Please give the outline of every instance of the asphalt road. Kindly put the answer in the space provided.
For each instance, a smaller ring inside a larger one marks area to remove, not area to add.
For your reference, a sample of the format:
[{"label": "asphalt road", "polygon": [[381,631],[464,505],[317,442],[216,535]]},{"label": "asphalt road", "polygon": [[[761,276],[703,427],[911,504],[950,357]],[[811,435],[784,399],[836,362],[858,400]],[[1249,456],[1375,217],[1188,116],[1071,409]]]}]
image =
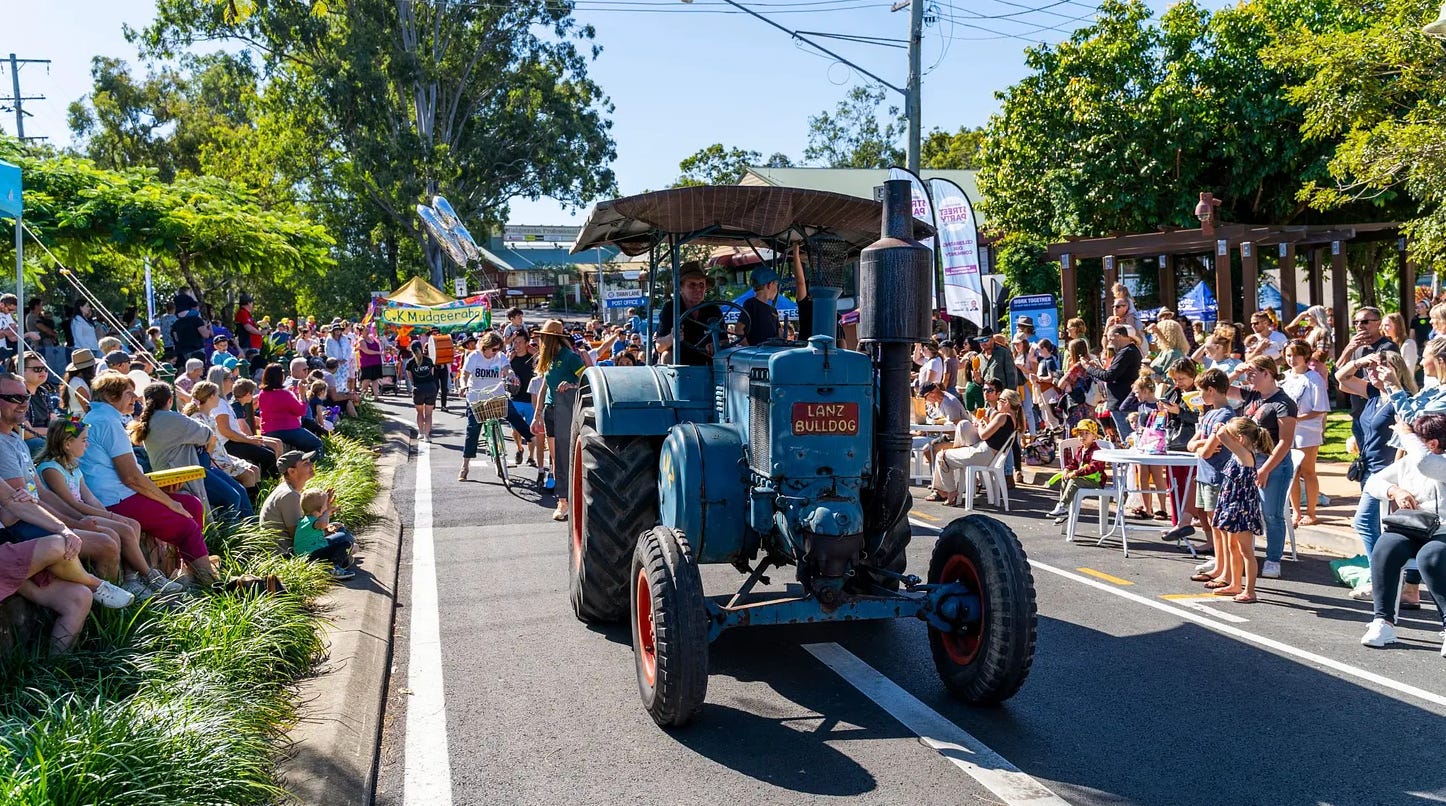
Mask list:
[{"label": "asphalt road", "polygon": [[[1262,582],[1260,604],[1205,603],[1161,597],[1201,592],[1187,580],[1193,562],[1181,548],[1139,535],[1127,560],[1114,543],[1068,543],[1042,514],[1052,503],[1026,489],[1002,519],[1019,534],[1033,565],[1039,605],[1039,641],[1032,673],[1021,693],[1000,708],[975,709],[952,700],[936,678],[921,621],[770,627],[728,632],[712,645],[707,704],[696,724],[670,733],[657,728],[639,704],[627,627],[593,628],[574,620],[567,598],[566,526],[550,521],[553,500],[525,486],[504,492],[489,466],[474,464],[471,482],[457,482],[463,418],[438,412],[433,444],[422,449],[397,480],[395,493],[406,523],[395,658],[377,792],[379,804],[786,804],[849,801],[861,803],[1027,803],[1027,796],[997,796],[950,759],[988,760],[926,742],[896,717],[906,696],[876,704],[804,647],[837,644],[944,720],[972,736],[1065,802],[1087,804],[1416,804],[1446,801],[1446,659],[1440,656],[1439,618],[1430,606],[1401,623],[1401,645],[1380,651],[1358,645],[1370,612],[1331,583],[1325,559],[1285,563],[1286,580]],[[909,569],[922,575],[936,530],[961,511],[918,503]],[[430,514],[436,597],[411,585],[419,509]],[[708,593],[731,591],[742,579],[730,568],[704,567]],[[438,631],[413,657],[413,618]],[[400,419],[411,410],[388,405]]]}]

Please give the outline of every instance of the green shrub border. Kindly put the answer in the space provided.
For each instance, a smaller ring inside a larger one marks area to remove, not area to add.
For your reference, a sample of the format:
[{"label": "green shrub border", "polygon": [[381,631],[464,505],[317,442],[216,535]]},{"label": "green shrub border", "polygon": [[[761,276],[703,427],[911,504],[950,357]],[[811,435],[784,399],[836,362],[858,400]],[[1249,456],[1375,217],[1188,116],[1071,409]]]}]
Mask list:
[{"label": "green shrub border", "polygon": [[[232,527],[210,524],[206,538],[225,576],[276,574],[288,589],[281,595],[214,593],[171,603],[152,601],[121,611],[96,610],[75,649],[68,656],[47,657],[42,646],[0,655],[0,804],[22,806],[81,806],[85,804],[267,804],[285,798],[275,774],[287,730],[296,722],[293,684],[313,671],[324,650],[317,600],[331,583],[324,566],[279,554],[276,536],[253,521]],[[381,444],[380,412],[365,405],[358,420],[344,421],[330,438],[314,484],[336,488],[342,520],[357,534],[370,522],[369,507],[380,490],[375,447]]]}]

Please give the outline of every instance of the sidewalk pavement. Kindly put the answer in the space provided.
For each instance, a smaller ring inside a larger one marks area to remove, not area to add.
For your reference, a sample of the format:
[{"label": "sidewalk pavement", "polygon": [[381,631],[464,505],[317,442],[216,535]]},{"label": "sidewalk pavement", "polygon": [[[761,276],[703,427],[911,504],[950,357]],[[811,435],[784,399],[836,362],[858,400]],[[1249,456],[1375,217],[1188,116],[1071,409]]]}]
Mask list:
[{"label": "sidewalk pavement", "polygon": [[[1359,484],[1346,478],[1347,464],[1335,462],[1317,462],[1317,471],[1321,493],[1330,498],[1330,505],[1317,508],[1318,525],[1298,527],[1296,531],[1298,551],[1307,551],[1340,557],[1349,557],[1362,554],[1364,549],[1360,539],[1351,525],[1361,492]],[[1059,471],[1058,465],[1036,466],[1024,465],[1024,476],[1026,485],[1043,487],[1046,480]]]},{"label": "sidewalk pavement", "polygon": [[279,774],[295,802],[331,806],[372,803],[384,700],[391,659],[391,646],[400,555],[401,520],[393,502],[393,484],[397,470],[410,459],[413,430],[387,417],[382,423],[384,444],[378,459],[380,489],[372,509],[380,520],[358,536],[359,571],[353,579],[335,586],[319,603],[328,622],[324,633],[328,654],[315,675],[299,683],[300,719],[289,733],[290,751],[279,767]]}]

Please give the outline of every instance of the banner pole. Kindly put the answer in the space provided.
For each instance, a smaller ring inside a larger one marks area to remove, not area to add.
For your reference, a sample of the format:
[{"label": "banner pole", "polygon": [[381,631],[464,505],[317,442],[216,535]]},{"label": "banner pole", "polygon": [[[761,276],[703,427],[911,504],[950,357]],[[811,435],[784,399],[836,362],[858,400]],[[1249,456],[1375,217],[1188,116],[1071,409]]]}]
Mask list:
[{"label": "banner pole", "polygon": [[15,220],[16,276],[17,321],[16,325],[17,341],[17,350],[23,353],[25,349],[24,324],[25,316],[25,302],[23,278],[23,237],[22,214],[17,213]]}]

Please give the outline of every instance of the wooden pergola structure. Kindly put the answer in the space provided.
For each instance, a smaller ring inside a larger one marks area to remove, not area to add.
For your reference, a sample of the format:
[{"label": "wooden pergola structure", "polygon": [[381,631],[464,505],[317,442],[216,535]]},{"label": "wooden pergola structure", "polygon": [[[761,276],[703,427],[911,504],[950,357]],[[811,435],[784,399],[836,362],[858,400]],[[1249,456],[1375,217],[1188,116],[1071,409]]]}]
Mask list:
[{"label": "wooden pergola structure", "polygon": [[[1101,259],[1103,263],[1103,298],[1118,279],[1121,260],[1157,257],[1160,267],[1159,292],[1170,308],[1178,298],[1175,265],[1180,256],[1207,255],[1214,257],[1216,295],[1220,321],[1243,321],[1257,309],[1261,253],[1273,254],[1278,269],[1283,315],[1292,318],[1296,309],[1297,262],[1305,257],[1308,275],[1308,305],[1322,305],[1333,310],[1336,344],[1344,344],[1348,339],[1349,316],[1347,290],[1346,243],[1394,240],[1404,262],[1399,278],[1400,309],[1408,318],[1414,309],[1415,264],[1405,256],[1406,242],[1397,223],[1382,222],[1344,225],[1269,225],[1229,224],[1095,238],[1071,239],[1048,246],[1048,257],[1060,263],[1062,317],[1067,318],[1079,311],[1077,273],[1079,259]],[[1243,310],[1235,311],[1231,266],[1233,254],[1238,253],[1241,262]],[[1328,257],[1332,278],[1329,298],[1325,293],[1322,270]]]}]

